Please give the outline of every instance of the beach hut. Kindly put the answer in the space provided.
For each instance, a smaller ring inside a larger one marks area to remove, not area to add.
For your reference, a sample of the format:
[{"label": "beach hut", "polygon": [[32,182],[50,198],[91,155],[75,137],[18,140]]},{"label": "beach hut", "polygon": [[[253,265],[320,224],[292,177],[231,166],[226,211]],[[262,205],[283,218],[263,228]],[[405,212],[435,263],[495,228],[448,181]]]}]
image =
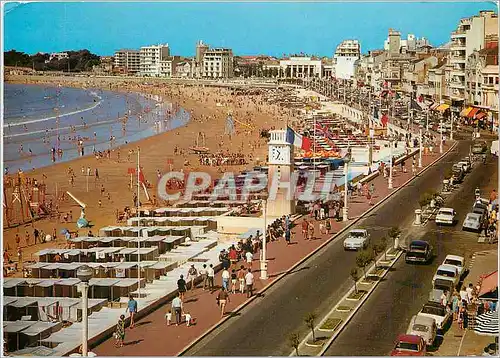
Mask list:
[{"label": "beach hut", "polygon": [[114,278],[108,278],[104,279],[100,278],[92,278],[89,282],[89,297],[103,299],[112,300],[112,291],[111,287],[116,283],[121,280]]},{"label": "beach hut", "polygon": [[26,346],[38,345],[40,340],[48,337],[54,332],[60,330],[62,326],[62,322],[32,322],[33,324],[20,332],[20,341],[23,348]]},{"label": "beach hut", "polygon": [[78,278],[69,278],[67,279],[62,279],[58,280],[54,283],[55,297],[75,298],[80,296],[77,285],[81,282]]},{"label": "beach hut", "polygon": [[123,236],[122,228],[121,227],[113,226],[109,226],[107,227],[102,228],[99,230],[99,234],[100,236],[109,237],[118,237]]},{"label": "beach hut", "polygon": [[15,310],[10,312],[16,320],[21,319],[25,320],[24,318],[29,316],[29,320],[38,320],[38,302],[37,298],[33,297],[18,297],[15,301],[10,303],[9,306]]},{"label": "beach hut", "polygon": [[45,279],[43,280],[42,280],[34,286],[34,297],[54,297],[55,295],[55,291],[54,286],[58,279]]},{"label": "beach hut", "polygon": [[3,321],[3,331],[5,340],[7,344],[6,351],[14,351],[25,347],[25,341],[21,340],[20,333],[25,329],[31,326],[35,322],[27,321]]}]

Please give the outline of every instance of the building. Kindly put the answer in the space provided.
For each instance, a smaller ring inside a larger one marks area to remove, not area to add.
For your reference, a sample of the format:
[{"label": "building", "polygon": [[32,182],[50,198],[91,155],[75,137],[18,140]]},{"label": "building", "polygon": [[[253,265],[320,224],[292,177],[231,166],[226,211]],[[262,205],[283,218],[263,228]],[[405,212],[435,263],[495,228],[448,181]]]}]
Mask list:
[{"label": "building", "polygon": [[233,54],[231,49],[223,48],[214,48],[210,49],[203,48],[203,58],[201,68],[201,77],[206,78],[230,78],[234,76],[233,59]]},{"label": "building", "polygon": [[209,46],[206,44],[204,44],[201,40],[197,43],[196,47],[195,64],[196,73],[196,77],[201,77],[203,61],[204,56],[205,52],[209,50]]},{"label": "building", "polygon": [[58,53],[51,53],[49,57],[49,61],[52,61],[53,59],[60,60],[69,58],[69,56],[67,52],[62,52]]},{"label": "building", "polygon": [[390,29],[388,38],[384,41],[384,50],[388,51],[392,49],[393,53],[402,53],[415,52],[424,47],[430,46],[428,39],[424,37],[419,38],[412,34],[408,34],[406,39],[401,39],[401,35],[397,30]]},{"label": "building", "polygon": [[[168,44],[158,44],[160,45],[145,46],[140,48],[140,75],[145,76],[153,77],[157,77],[164,76],[167,72],[171,74],[171,68],[169,71],[167,62],[169,62],[170,52]],[[162,73],[162,67],[165,72]]]},{"label": "building", "polygon": [[452,32],[451,37],[451,41],[450,64],[451,68],[450,81],[449,85],[451,90],[450,97],[456,101],[464,101],[466,98],[466,66],[468,57],[475,51],[482,50],[485,46],[487,39],[491,37],[498,37],[498,15],[491,11],[482,11],[476,16],[461,19],[457,27],[456,31]]},{"label": "building", "polygon": [[303,56],[291,56],[293,57],[282,59],[280,60],[280,64],[281,72],[285,78],[299,78],[318,77],[322,77],[322,61],[316,58]]},{"label": "building", "polygon": [[100,64],[92,67],[94,68],[92,70],[95,74],[100,75],[106,75],[111,74],[113,70],[114,58],[110,56],[101,56],[100,59]]},{"label": "building", "polygon": [[114,66],[116,71],[127,74],[127,73],[132,74],[138,73],[140,70],[140,52],[137,50],[126,49],[122,49],[115,52],[114,61]]},{"label": "building", "polygon": [[175,67],[175,72],[174,76],[180,78],[191,78],[193,77],[195,72],[194,71],[196,67],[195,62],[195,60],[191,60],[186,58],[177,63]]},{"label": "building", "polygon": [[447,62],[447,58],[443,58],[433,67],[429,69],[428,76],[428,91],[426,96],[424,93],[424,97],[433,102],[441,102],[443,99],[443,97],[446,93],[446,87],[445,74]]},{"label": "building", "polygon": [[409,67],[407,67],[403,74],[403,81],[402,88],[404,92],[416,94],[417,98],[421,95],[425,96],[428,95],[428,82],[429,70],[437,65],[439,61],[437,57],[433,56],[423,56],[425,57],[415,59],[411,61]]},{"label": "building", "polygon": [[326,57],[321,59],[322,65],[322,72],[321,77],[326,79],[334,77],[335,69],[332,58],[328,58]]},{"label": "building", "polygon": [[354,78],[355,63],[361,56],[361,51],[360,44],[358,40],[344,40],[336,49],[334,56],[333,55],[334,74],[336,78],[350,80]]},{"label": "building", "polygon": [[160,62],[160,72],[159,76],[162,77],[174,77],[176,73],[176,68],[177,66],[182,60],[180,56],[169,56],[165,58],[163,58]]}]

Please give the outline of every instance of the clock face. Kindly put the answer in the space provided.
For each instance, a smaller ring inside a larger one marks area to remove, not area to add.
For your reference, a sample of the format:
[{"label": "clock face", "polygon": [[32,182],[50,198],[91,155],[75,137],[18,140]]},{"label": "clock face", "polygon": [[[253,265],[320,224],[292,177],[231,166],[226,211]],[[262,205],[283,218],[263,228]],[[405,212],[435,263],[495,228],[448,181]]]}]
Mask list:
[{"label": "clock face", "polygon": [[269,164],[289,164],[290,156],[289,148],[286,146],[270,146],[269,149]]}]

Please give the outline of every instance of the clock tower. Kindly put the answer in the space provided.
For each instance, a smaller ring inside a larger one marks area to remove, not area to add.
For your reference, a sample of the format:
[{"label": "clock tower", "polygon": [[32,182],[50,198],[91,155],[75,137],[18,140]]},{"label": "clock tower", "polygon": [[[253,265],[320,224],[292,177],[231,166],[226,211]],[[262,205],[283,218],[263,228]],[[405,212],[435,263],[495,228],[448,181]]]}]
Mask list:
[{"label": "clock tower", "polygon": [[[274,130],[270,132],[270,140],[268,144],[268,192],[270,193],[273,180],[276,181],[291,184],[293,169],[294,171],[293,163],[294,159],[293,144],[288,143],[286,139],[286,130]],[[278,217],[295,213],[295,204],[294,191],[288,196],[288,188],[278,187],[275,198],[269,197],[267,204],[267,215],[273,217]]]}]

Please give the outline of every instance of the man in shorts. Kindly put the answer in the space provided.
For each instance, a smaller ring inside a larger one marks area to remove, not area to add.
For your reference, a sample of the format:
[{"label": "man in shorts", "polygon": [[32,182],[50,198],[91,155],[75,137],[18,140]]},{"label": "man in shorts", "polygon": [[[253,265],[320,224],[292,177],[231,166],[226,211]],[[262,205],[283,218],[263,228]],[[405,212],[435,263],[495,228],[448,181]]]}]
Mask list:
[{"label": "man in shorts", "polygon": [[128,306],[127,307],[126,311],[128,311],[130,315],[130,328],[133,329],[135,325],[135,315],[137,312],[137,301],[131,296],[129,296]]}]

